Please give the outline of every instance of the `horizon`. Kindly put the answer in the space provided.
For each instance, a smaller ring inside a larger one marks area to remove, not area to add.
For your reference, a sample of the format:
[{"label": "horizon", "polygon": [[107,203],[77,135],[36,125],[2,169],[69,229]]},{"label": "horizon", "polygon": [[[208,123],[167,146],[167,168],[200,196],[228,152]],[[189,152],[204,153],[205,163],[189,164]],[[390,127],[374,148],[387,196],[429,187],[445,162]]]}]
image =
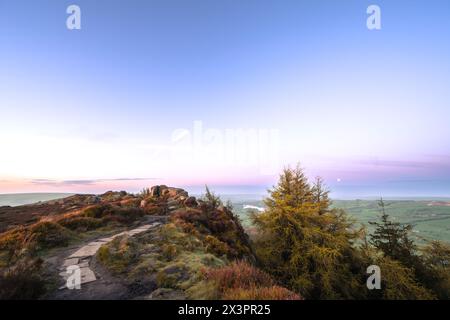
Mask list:
[{"label": "horizon", "polygon": [[444,0],[424,1],[377,1],[382,10],[382,30],[371,31],[366,28],[366,9],[373,1],[353,0],[338,4],[334,1],[248,1],[241,3],[207,0],[134,2],[125,7],[118,1],[76,1],[82,11],[82,30],[68,30],[65,26],[68,2],[43,1],[37,6],[19,0],[0,4],[0,146],[0,193],[99,193],[103,190],[139,191],[142,185],[164,184],[196,189],[206,185],[232,193],[266,190],[275,184],[283,167],[300,163],[310,179],[320,175],[330,189],[332,198],[398,197],[450,198],[450,91],[450,45],[446,31],[450,29],[450,3]]},{"label": "horizon", "polygon": [[[352,197],[336,197],[330,196],[331,201],[354,201],[358,200],[367,201],[377,201],[381,199],[388,201],[450,201],[450,197],[436,196],[394,196],[380,197],[374,196]],[[51,195],[62,195],[66,196],[75,195],[87,195],[91,194],[96,195],[100,195],[110,191],[116,192],[125,191],[131,194],[138,194],[140,191],[112,190],[105,190],[104,192],[92,193],[62,192],[37,192],[15,193],[0,193],[0,197],[5,196],[12,196]],[[241,197],[246,200],[252,201],[261,200],[268,196],[268,192],[252,193],[244,193],[222,192],[216,192],[217,189],[211,188],[211,191],[221,197]],[[187,188],[181,188],[188,191],[190,195],[197,197],[204,195],[204,192],[199,192],[199,188],[190,189],[188,186]],[[193,193],[192,190],[196,190]]]}]

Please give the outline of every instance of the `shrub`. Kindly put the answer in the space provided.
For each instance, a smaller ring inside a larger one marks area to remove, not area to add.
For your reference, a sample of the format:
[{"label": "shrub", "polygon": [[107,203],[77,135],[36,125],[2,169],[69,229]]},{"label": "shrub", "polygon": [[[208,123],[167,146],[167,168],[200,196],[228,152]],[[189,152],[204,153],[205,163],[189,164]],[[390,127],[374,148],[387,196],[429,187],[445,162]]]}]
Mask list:
[{"label": "shrub", "polygon": [[130,265],[137,259],[138,255],[138,243],[134,239],[127,237],[117,237],[110,243],[102,246],[98,251],[96,256],[100,262],[104,265],[110,270],[115,273],[120,273],[125,272]]},{"label": "shrub", "polygon": [[29,241],[27,229],[23,227],[20,227],[4,233],[0,237],[0,251],[7,251],[7,258],[8,262],[19,252],[24,248],[27,247],[27,244]]},{"label": "shrub", "polygon": [[222,268],[210,269],[206,271],[206,280],[213,281],[217,284],[219,291],[223,292],[229,289],[248,289],[256,287],[270,287],[274,285],[272,278],[264,272],[252,266],[245,262],[240,261],[234,262],[232,264]]},{"label": "shrub", "polygon": [[164,258],[170,261],[170,260],[174,259],[178,252],[177,247],[176,245],[172,244],[164,244],[162,247],[162,254]]},{"label": "shrub", "polygon": [[15,263],[13,262],[25,253],[33,254],[42,249],[47,249],[67,245],[71,237],[70,231],[57,223],[49,221],[42,221],[27,227],[19,227],[5,233],[0,236],[0,251],[3,251],[3,255],[6,256],[7,264]]},{"label": "shrub", "polygon": [[46,284],[40,273],[42,264],[42,260],[38,259],[31,259],[27,258],[19,261],[12,267],[7,270],[2,274],[0,274],[0,300],[22,300],[37,299],[45,293],[45,286]]},{"label": "shrub", "polygon": [[48,221],[43,221],[31,226],[29,231],[33,240],[37,246],[38,249],[50,248],[62,246],[67,246],[70,239],[70,235],[69,230],[58,224],[54,222]]},{"label": "shrub", "polygon": [[255,287],[248,289],[233,289],[227,290],[224,294],[222,298],[225,300],[302,300],[302,298],[297,294],[283,287],[275,286],[270,287]]},{"label": "shrub", "polygon": [[204,271],[206,281],[201,282],[191,290],[194,297],[213,299],[238,300],[298,300],[302,299],[299,295],[285,288],[276,285],[270,276],[266,273],[241,260],[240,262],[234,262],[230,265],[219,268],[212,268]]},{"label": "shrub", "polygon": [[207,252],[209,252],[217,255],[220,256],[228,254],[230,250],[229,246],[225,243],[219,240],[215,237],[210,235],[207,235],[204,240],[206,247]]},{"label": "shrub", "polygon": [[97,206],[90,207],[84,210],[83,213],[84,216],[92,218],[103,218],[105,214],[111,207],[112,206],[106,205],[95,205]]},{"label": "shrub", "polygon": [[117,217],[117,221],[118,221],[124,224],[128,224],[133,222],[137,220],[145,215],[145,213],[142,209],[136,208],[113,208],[110,213],[111,216]]},{"label": "shrub", "polygon": [[103,221],[100,219],[88,217],[78,216],[74,217],[70,217],[64,218],[58,221],[59,224],[68,229],[72,230],[81,231],[85,231],[94,230],[99,228],[103,225]]},{"label": "shrub", "polygon": [[188,208],[178,211],[171,216],[172,222],[181,227],[184,232],[192,234],[202,240],[210,252],[220,255],[224,254],[230,259],[239,259],[252,257],[252,252],[250,246],[248,237],[243,228],[238,217],[231,211],[229,207],[223,207],[221,200],[207,189],[206,195],[200,206],[200,209]]},{"label": "shrub", "polygon": [[124,207],[108,205],[98,205],[84,210],[83,215],[87,217],[99,219],[103,219],[104,222],[114,222],[122,224],[129,224],[137,220],[145,215],[145,211],[139,208],[128,207]]}]

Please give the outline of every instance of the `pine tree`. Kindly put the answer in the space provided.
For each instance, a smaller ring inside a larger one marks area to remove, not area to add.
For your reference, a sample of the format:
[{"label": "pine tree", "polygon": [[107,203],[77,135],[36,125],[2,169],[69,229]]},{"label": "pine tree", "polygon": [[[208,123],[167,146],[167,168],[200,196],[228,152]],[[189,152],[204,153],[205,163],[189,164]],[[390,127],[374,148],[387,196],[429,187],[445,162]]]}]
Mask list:
[{"label": "pine tree", "polygon": [[360,279],[361,265],[354,262],[358,259],[356,250],[352,246],[354,240],[358,238],[359,232],[352,228],[352,224],[343,211],[330,208],[330,201],[321,179],[317,180],[315,184],[310,185],[302,169],[298,166],[294,169],[286,168],[280,176],[278,184],[269,193],[269,197],[265,200],[266,210],[259,214],[253,214],[252,218],[259,231],[260,236],[256,243],[256,252],[264,268],[286,286],[308,298],[329,299],[353,297],[361,287]]},{"label": "pine tree", "polygon": [[323,179],[321,177],[317,177],[312,188],[312,192],[313,200],[318,206],[318,213],[321,214],[325,214],[328,210],[328,209],[331,205],[331,201],[329,197],[329,190],[326,189]]},{"label": "pine tree", "polygon": [[370,242],[374,247],[382,252],[384,256],[401,265],[406,270],[412,274],[409,276],[411,280],[409,285],[402,284],[400,279],[394,280],[400,283],[394,287],[400,291],[394,294],[407,294],[404,288],[410,288],[414,289],[409,294],[416,297],[415,299],[424,299],[432,297],[436,297],[447,300],[450,295],[450,276],[448,276],[450,268],[446,266],[450,258],[450,249],[447,245],[436,241],[425,247],[420,250],[415,243],[409,236],[411,230],[411,226],[392,221],[386,211],[386,203],[381,198],[379,205],[381,212],[381,222],[369,222],[375,226],[375,231],[370,237]]},{"label": "pine tree", "polygon": [[386,256],[399,261],[408,267],[413,267],[417,262],[416,252],[417,248],[413,240],[408,237],[412,228],[410,225],[405,225],[398,222],[393,222],[390,218],[386,211],[386,205],[382,198],[379,203],[381,214],[381,222],[368,222],[376,228],[373,234],[371,234],[369,242],[376,248],[380,250]]}]

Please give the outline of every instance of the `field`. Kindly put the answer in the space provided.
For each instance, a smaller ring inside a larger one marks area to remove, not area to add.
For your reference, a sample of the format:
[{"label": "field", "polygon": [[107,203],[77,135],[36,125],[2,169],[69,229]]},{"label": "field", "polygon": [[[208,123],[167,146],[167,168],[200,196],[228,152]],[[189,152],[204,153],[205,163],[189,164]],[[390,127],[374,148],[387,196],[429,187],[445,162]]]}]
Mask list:
[{"label": "field", "polygon": [[[414,234],[418,240],[442,240],[450,243],[450,202],[446,201],[440,201],[424,200],[385,200],[387,213],[396,221],[412,225]],[[342,208],[359,223],[366,225],[371,230],[368,222],[378,219],[380,213],[377,200],[334,200],[333,205],[337,208]],[[246,198],[242,196],[230,196],[229,198],[233,203],[235,212],[240,216],[245,227],[251,227],[248,209],[244,209],[244,206],[249,206],[263,207],[262,200],[256,196],[249,196]]]},{"label": "field", "polygon": [[[386,209],[388,214],[396,221],[403,223],[412,225],[414,234],[420,239],[444,240],[450,243],[450,209],[449,202],[439,202],[422,200],[418,201],[412,200],[393,200],[391,201],[386,201]],[[345,210],[350,215],[359,221],[367,226],[369,221],[377,220],[379,214],[379,210],[377,201],[371,200],[339,200],[334,202],[334,205]]]}]

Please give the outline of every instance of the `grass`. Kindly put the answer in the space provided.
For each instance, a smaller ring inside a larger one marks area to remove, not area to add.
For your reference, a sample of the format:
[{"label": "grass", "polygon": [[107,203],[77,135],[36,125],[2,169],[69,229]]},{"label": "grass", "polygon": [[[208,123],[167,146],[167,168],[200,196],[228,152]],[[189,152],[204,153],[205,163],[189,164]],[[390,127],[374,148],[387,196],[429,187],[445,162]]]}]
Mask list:
[{"label": "grass", "polygon": [[132,238],[125,236],[114,238],[110,244],[102,246],[97,252],[97,256],[98,260],[109,268],[112,272],[117,273],[121,273],[125,272],[132,263],[137,260],[138,254],[139,244]]},{"label": "grass", "polygon": [[204,271],[204,280],[198,283],[189,290],[192,297],[198,299],[213,299],[236,300],[300,300],[301,297],[285,288],[276,285],[274,281],[269,275],[246,262],[242,261],[236,261],[229,265],[217,268],[210,268]]},{"label": "grass", "polygon": [[41,269],[42,265],[42,260],[38,259],[23,258],[12,267],[0,273],[0,300],[25,300],[36,299],[43,295],[46,291],[47,282],[43,278]]},{"label": "grass", "polygon": [[195,236],[185,232],[172,222],[163,226],[148,231],[132,238],[125,237],[116,239],[112,242],[101,247],[96,257],[106,268],[117,274],[122,274],[130,285],[144,282],[154,276],[157,287],[181,290],[185,291],[204,279],[203,270],[213,267],[225,266],[229,262],[224,258],[218,257],[208,252],[202,241]]}]

